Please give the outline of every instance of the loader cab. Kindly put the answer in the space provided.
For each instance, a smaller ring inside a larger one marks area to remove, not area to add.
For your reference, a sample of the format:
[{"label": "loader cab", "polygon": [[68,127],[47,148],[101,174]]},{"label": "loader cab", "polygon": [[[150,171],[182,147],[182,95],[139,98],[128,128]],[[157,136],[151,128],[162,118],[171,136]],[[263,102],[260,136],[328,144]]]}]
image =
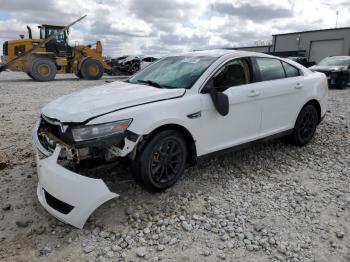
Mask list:
[{"label": "loader cab", "polygon": [[[68,57],[72,55],[72,49],[69,45],[68,42],[68,38],[69,30],[64,30],[66,31],[62,31],[53,39],[46,44],[47,51],[55,53],[57,56],[62,57]],[[58,33],[58,32],[64,28],[64,26],[48,25],[47,24],[39,26],[40,32],[40,39],[45,39],[49,37],[50,35]]]}]

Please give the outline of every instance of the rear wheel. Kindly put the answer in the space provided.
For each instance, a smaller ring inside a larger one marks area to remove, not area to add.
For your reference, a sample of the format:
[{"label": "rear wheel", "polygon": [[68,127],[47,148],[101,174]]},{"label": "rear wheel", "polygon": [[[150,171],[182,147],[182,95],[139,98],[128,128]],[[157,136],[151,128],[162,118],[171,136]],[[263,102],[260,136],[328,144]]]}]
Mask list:
[{"label": "rear wheel", "polygon": [[318,113],[316,108],[312,105],[306,105],[301,111],[298,116],[291,138],[292,142],[296,145],[301,146],[305,145],[310,142],[314,135],[318,122]]},{"label": "rear wheel", "polygon": [[97,80],[101,78],[104,72],[104,69],[102,63],[96,59],[92,58],[87,58],[82,64],[80,70],[80,72],[83,78],[87,80]]},{"label": "rear wheel", "polygon": [[54,79],[56,75],[57,71],[56,65],[55,65],[53,61],[47,58],[37,58],[32,62],[31,71],[27,74],[30,76],[35,80],[38,81],[50,81]]},{"label": "rear wheel", "polygon": [[186,164],[187,154],[187,149],[185,140],[179,132],[171,130],[167,130],[159,133],[152,138],[147,144],[143,150],[132,163],[133,174],[136,181],[140,183],[146,188],[152,191],[161,191],[173,186],[179,178],[183,172]]}]

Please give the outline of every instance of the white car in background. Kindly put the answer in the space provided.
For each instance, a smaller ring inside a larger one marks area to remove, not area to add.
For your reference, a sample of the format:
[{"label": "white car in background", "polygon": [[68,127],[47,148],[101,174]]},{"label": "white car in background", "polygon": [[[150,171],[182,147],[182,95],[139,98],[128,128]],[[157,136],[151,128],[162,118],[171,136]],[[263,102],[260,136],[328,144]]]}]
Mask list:
[{"label": "white car in background", "polygon": [[103,180],[91,178],[73,171],[63,163],[67,162],[76,164],[96,158],[109,162],[124,157],[131,158],[133,174],[138,182],[146,188],[155,191],[163,190],[173,185],[182,174],[187,163],[194,163],[197,158],[203,157],[219,152],[236,149],[254,141],[288,135],[295,144],[301,146],[307,144],[312,138],[318,125],[326,114],[328,89],[326,76],[321,73],[314,73],[299,64],[292,61],[258,53],[224,50],[211,50],[194,52],[166,57],[154,63],[124,82],[115,82],[100,86],[86,89],[61,97],[45,106],[33,133],[33,141],[37,148],[37,164],[39,181],[37,192],[39,200],[46,210],[59,219],[77,227],[82,228],[90,214],[100,205],[109,199],[119,196],[107,187]]}]

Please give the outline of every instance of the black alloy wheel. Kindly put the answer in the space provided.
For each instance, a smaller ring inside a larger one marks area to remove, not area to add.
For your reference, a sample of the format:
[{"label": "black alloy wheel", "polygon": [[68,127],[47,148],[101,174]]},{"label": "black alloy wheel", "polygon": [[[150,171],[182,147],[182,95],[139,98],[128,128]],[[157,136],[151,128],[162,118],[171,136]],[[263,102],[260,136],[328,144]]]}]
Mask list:
[{"label": "black alloy wheel", "polygon": [[136,181],[146,188],[152,191],[161,191],[173,186],[179,178],[183,172],[186,164],[187,154],[187,148],[185,140],[179,132],[172,130],[166,130],[157,134],[146,144],[144,148],[137,156],[132,165],[133,174]]},{"label": "black alloy wheel", "polygon": [[299,135],[301,138],[305,140],[310,138],[310,134],[311,136],[313,134],[316,121],[316,116],[311,112],[309,111],[304,114],[302,119],[301,122],[299,130]]},{"label": "black alloy wheel", "polygon": [[293,131],[292,138],[292,142],[298,146],[302,146],[310,142],[314,135],[318,122],[318,113],[316,108],[312,105],[308,105],[303,108],[299,114]]},{"label": "black alloy wheel", "polygon": [[174,140],[170,138],[169,139],[163,140],[154,151],[152,159],[150,163],[150,172],[152,177],[155,182],[160,184],[164,184],[168,183],[174,179],[182,165],[184,153],[179,144],[177,140]]}]

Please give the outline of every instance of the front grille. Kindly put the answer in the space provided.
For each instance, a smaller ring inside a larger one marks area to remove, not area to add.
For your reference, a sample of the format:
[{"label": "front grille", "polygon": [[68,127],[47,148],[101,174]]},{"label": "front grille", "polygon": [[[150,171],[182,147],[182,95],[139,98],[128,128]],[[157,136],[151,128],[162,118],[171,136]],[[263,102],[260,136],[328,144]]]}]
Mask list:
[{"label": "front grille", "polygon": [[50,207],[56,210],[61,213],[66,215],[70,213],[74,207],[62,201],[61,201],[50,194],[45,190],[44,191],[46,201]]},{"label": "front grille", "polygon": [[3,56],[8,56],[8,43],[6,40],[3,45]]}]

